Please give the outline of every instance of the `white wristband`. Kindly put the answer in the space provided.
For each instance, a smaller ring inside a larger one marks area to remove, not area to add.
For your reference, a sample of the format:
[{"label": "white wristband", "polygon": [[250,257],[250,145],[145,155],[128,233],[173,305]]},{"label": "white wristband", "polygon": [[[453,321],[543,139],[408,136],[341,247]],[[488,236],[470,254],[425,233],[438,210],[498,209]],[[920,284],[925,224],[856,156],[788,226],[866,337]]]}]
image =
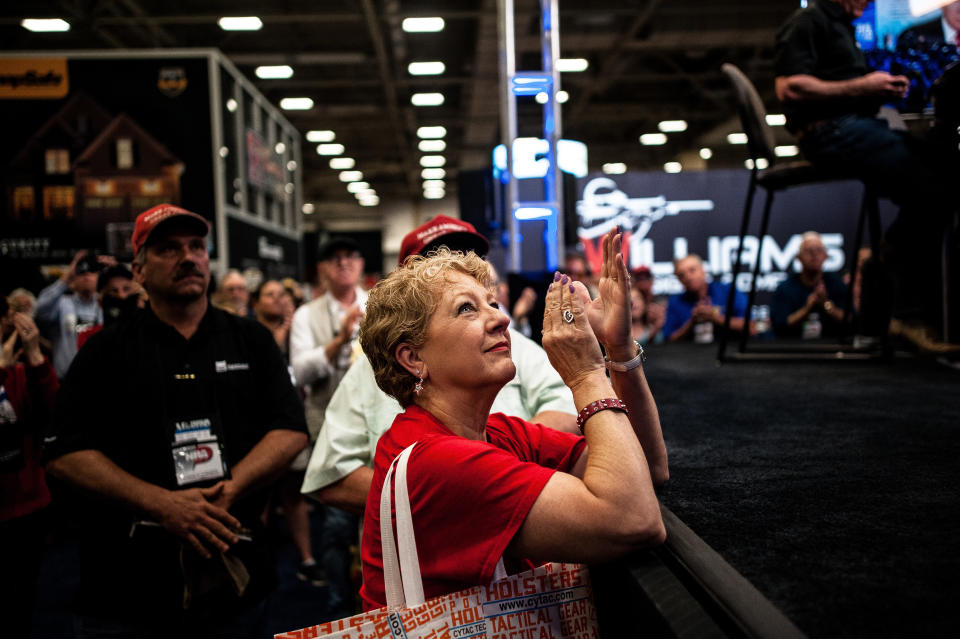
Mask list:
[{"label": "white wristband", "polygon": [[645,353],[642,345],[637,340],[633,340],[638,349],[638,353],[633,359],[623,362],[610,361],[606,356],[604,359],[606,368],[618,372],[625,372],[633,369],[641,365],[646,359]]}]

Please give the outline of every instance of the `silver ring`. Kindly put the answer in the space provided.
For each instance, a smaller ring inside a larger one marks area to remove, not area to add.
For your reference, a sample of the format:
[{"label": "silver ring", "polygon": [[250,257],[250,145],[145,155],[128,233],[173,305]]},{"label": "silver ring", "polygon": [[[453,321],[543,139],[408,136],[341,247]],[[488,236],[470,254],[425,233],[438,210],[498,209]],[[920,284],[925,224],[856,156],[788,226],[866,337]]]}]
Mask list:
[{"label": "silver ring", "polygon": [[568,309],[564,309],[562,315],[563,320],[567,323],[573,323],[575,319],[573,313]]}]

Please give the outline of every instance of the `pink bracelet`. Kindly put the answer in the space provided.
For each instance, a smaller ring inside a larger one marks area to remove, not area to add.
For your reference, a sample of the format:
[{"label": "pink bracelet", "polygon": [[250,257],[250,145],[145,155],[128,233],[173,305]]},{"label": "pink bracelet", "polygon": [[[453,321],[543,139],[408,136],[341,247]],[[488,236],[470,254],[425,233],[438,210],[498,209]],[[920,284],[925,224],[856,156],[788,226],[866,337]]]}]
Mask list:
[{"label": "pink bracelet", "polygon": [[606,398],[592,402],[579,411],[576,422],[582,434],[584,433],[584,422],[595,414],[603,410],[619,410],[627,414],[629,414],[626,404],[618,398]]}]

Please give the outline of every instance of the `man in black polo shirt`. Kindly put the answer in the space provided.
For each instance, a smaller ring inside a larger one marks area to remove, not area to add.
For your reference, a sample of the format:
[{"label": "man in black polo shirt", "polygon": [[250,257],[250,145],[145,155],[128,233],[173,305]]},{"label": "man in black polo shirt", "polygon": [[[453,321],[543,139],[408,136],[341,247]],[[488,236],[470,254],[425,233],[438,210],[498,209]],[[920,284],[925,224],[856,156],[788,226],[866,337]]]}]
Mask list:
[{"label": "man in black polo shirt", "polygon": [[876,308],[873,321],[881,327],[886,325],[887,309],[892,306],[895,319],[889,327],[899,329],[907,322],[932,331],[940,313],[938,249],[945,217],[957,205],[948,195],[950,168],[907,134],[890,130],[885,120],[875,117],[880,106],[904,97],[910,84],[907,77],[869,69],[856,41],[852,21],[862,15],[871,0],[816,0],[793,14],[777,33],[775,67],[777,96],[784,105],[788,129],[796,135],[805,157],[820,168],[859,178],[883,196],[890,197],[902,208],[898,217],[885,236],[886,243],[877,253],[880,265],[870,286],[865,279],[865,314]]},{"label": "man in black polo shirt", "polygon": [[209,263],[205,237],[210,227],[203,217],[177,207],[162,204],[138,216],[133,236],[134,277],[149,292],[150,307],[92,337],[74,361],[62,385],[46,447],[47,471],[77,489],[75,510],[80,520],[81,583],[77,598],[77,626],[80,637],[255,636],[262,634],[263,598],[272,586],[274,567],[259,519],[266,502],[266,487],[307,443],[302,407],[272,336],[256,322],[229,315],[208,305]]}]

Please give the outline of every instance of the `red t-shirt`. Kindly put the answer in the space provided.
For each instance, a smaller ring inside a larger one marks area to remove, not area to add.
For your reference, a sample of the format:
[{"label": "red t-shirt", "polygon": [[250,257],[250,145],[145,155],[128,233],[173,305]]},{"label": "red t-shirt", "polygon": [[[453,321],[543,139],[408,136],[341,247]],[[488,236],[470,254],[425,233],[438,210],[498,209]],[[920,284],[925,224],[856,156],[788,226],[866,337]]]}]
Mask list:
[{"label": "red t-shirt", "polygon": [[[411,443],[418,442],[409,459],[407,480],[425,597],[431,598],[491,581],[498,561],[522,524],[542,489],[555,471],[569,472],[585,448],[585,439],[499,413],[489,416],[486,429],[487,442],[473,441],[454,434],[424,409],[410,405],[380,438],[374,460],[374,475],[366,507],[361,552],[364,582],[360,592],[366,611],[385,605],[380,533],[379,500],[385,476],[392,460]],[[531,561],[524,560],[523,570],[535,566]]]}]

